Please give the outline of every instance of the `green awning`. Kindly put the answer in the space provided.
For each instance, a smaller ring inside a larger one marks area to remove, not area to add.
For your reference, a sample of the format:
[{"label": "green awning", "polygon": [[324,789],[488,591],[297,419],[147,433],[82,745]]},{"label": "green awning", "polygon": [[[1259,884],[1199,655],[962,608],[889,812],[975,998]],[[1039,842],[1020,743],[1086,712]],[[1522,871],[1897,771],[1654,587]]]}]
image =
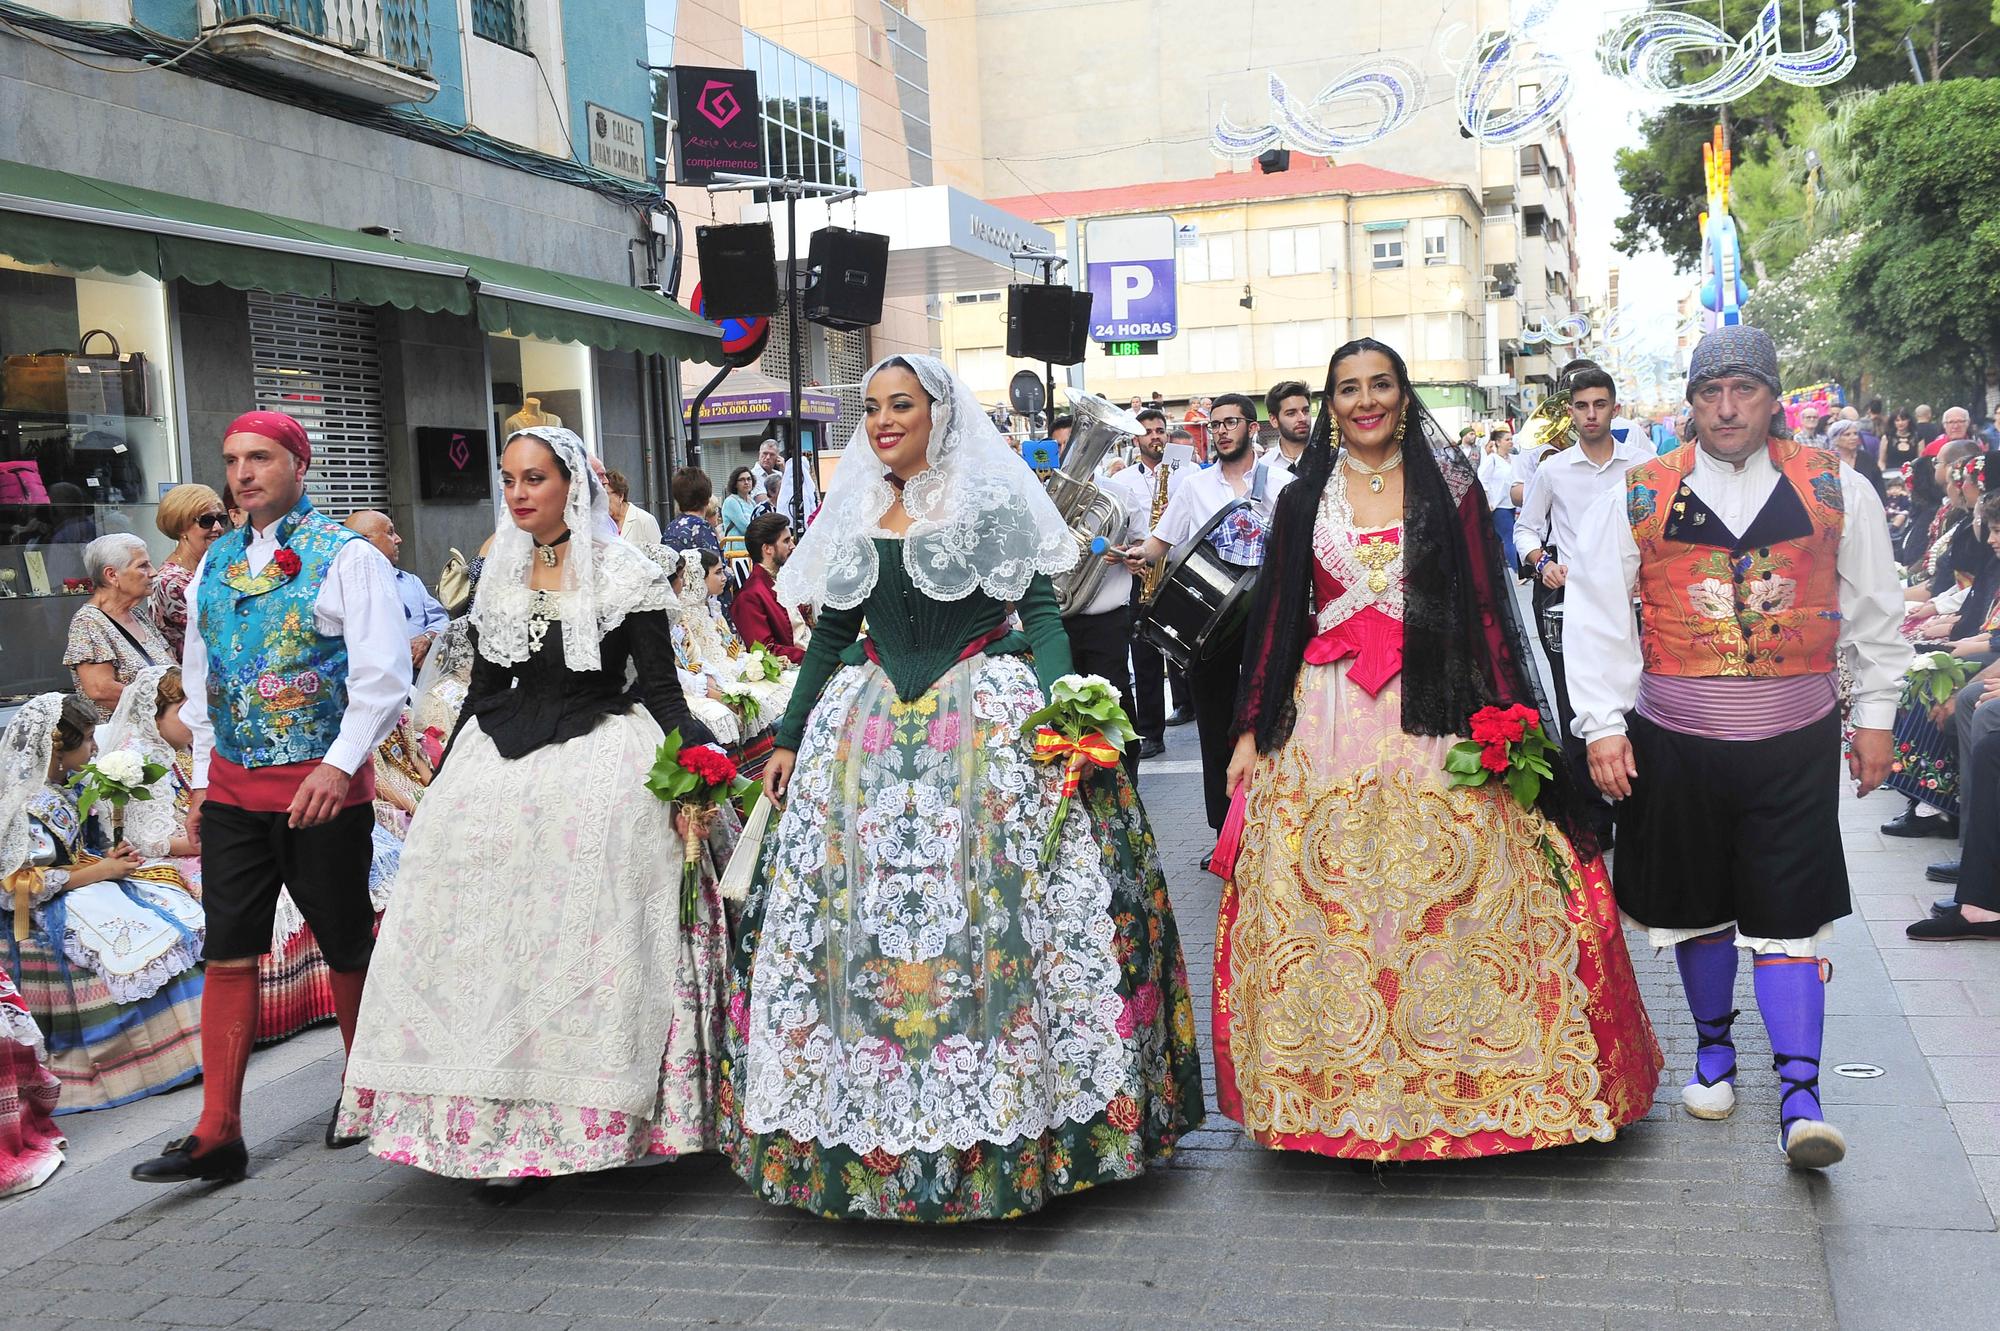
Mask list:
[{"label": "green awning", "polygon": [[26,263],[131,274],[438,313],[473,314],[491,331],[721,363],[720,330],[662,295],[584,277],[540,270],[487,258],[0,160],[0,252]]}]

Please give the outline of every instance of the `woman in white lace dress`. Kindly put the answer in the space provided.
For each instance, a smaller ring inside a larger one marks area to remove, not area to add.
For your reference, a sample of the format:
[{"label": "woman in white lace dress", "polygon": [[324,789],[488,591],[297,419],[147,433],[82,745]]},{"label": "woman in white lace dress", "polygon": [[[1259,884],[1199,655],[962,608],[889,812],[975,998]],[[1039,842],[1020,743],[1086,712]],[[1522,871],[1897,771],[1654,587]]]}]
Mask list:
[{"label": "woman in white lace dress", "polygon": [[[718,599],[728,584],[729,572],[721,557],[706,549],[678,552],[684,568],[679,579],[680,602],[679,619],[690,653],[718,678],[725,693],[747,695],[756,705],[755,721],[745,720],[743,728],[746,739],[774,728],[789,703],[797,671],[779,658],[753,653],[744,644]],[[766,659],[777,661],[781,668],[777,679],[769,679],[764,664]]]},{"label": "woman in white lace dress", "polygon": [[676,675],[670,632],[674,596],[658,565],[617,537],[581,441],[562,427],[538,427],[512,435],[500,462],[507,514],[489,548],[470,614],[474,658],[467,697],[443,760],[412,821],[363,1002],[337,1130],[365,1137],[375,1155],[446,1176],[502,1182],[598,1170],[710,1148],[724,942],[721,913],[710,882],[692,931],[679,923],[680,840],[670,811],[643,783],[666,731],[693,745],[712,738],[689,714]]}]

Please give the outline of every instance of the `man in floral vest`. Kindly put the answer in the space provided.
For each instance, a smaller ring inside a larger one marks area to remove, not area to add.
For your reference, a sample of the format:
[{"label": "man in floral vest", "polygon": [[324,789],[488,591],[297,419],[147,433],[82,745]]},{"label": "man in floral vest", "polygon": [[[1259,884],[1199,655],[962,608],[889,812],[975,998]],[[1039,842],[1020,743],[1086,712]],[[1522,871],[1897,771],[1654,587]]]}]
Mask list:
[{"label": "man in floral vest", "polygon": [[311,928],[330,967],[342,1040],[350,1042],[373,942],[369,894],[374,751],[399,716],[407,692],[409,649],[392,568],[369,542],[318,512],[304,492],[312,448],[303,425],[288,415],[256,410],[233,421],[222,440],[227,482],[249,520],[215,542],[193,575],[183,668],[184,720],[193,734],[193,805],[188,830],[201,846],[207,926],[202,1021],[204,1106],[195,1130],[131,1172],[142,1182],[243,1179],[248,1162],[240,1117],[242,1086],[257,1023],[259,957],[270,948],[278,892],[287,887]]},{"label": "man in floral vest", "polygon": [[1781,1146],[1794,1167],[1825,1168],[1845,1156],[1843,1136],[1823,1120],[1818,1090],[1827,971],[1818,951],[1851,907],[1837,815],[1841,723],[1837,659],[1853,661],[1851,774],[1864,797],[1888,776],[1894,708],[1911,652],[1896,632],[1904,608],[1882,506],[1871,486],[1830,451],[1787,438],[1773,417],[1781,387],[1774,344],[1762,330],[1738,325],[1711,331],[1695,349],[1687,382],[1695,441],[1634,469],[1586,513],[1568,580],[1566,642],[1572,703],[1597,787],[1619,805],[1615,891],[1622,910],[1658,947],[1672,944],[1700,1041],[1695,1070],[1681,1097],[1696,1118],[1725,1119],[1735,1107],[1734,994],[1739,950],[1752,954],[1755,998],[1769,1035],[1780,1085]]}]

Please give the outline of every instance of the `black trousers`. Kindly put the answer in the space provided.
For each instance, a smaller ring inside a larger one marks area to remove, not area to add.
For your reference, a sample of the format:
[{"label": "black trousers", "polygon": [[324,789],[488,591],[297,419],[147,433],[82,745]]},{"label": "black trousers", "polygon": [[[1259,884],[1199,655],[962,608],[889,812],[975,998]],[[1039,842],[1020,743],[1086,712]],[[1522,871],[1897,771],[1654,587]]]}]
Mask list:
[{"label": "black trousers", "polygon": [[1778,939],[1803,939],[1852,911],[1839,823],[1840,717],[1834,711],[1795,731],[1756,741],[1719,740],[1667,730],[1634,713],[1626,718],[1637,770],[1632,796],[1619,804],[1619,841],[1613,875],[1615,896],[1622,909],[1642,925],[1674,929],[1711,929],[1735,920],[1744,935]]},{"label": "black trousers", "polygon": [[1954,898],[1960,903],[2000,911],[2000,730],[1987,730],[1977,736],[1971,747],[1972,769],[1962,774],[1960,816],[1963,841],[1961,869]]},{"label": "black trousers", "polygon": [[1224,778],[1235,746],[1232,734],[1245,639],[1241,634],[1222,646],[1210,660],[1199,662],[1189,671],[1201,754],[1204,803],[1210,828],[1219,833],[1227,816],[1230,801]]},{"label": "black trousers", "polygon": [[374,914],[368,891],[374,813],[369,802],[343,809],[330,821],[311,828],[292,829],[285,812],[250,811],[211,799],[203,803],[200,828],[206,934],[204,960],[221,961],[257,958],[270,951],[279,888],[287,888],[311,929],[330,968],[340,973],[366,969],[373,947]]},{"label": "black trousers", "polygon": [[[1132,712],[1135,727],[1142,738],[1163,741],[1165,728],[1167,681],[1171,681],[1173,703],[1176,709],[1186,706],[1187,682],[1179,671],[1171,667],[1159,651],[1135,633],[1130,638],[1130,654],[1135,705]],[[1138,585],[1135,581],[1130,611],[1131,623],[1136,624],[1140,607]]]},{"label": "black trousers", "polygon": [[[1118,691],[1129,715],[1134,708],[1134,692],[1127,665],[1127,653],[1132,644],[1131,613],[1128,607],[1122,606],[1102,613],[1067,617],[1062,621],[1069,639],[1073,668],[1079,673],[1099,675],[1110,681]],[[1137,743],[1129,743],[1122,758],[1129,774],[1136,779],[1138,772]]]},{"label": "black trousers", "polygon": [[1531,605],[1535,620],[1535,630],[1550,668],[1549,684],[1552,704],[1560,731],[1561,748],[1585,805],[1585,811],[1601,835],[1611,829],[1612,807],[1596,795],[1590,783],[1586,743],[1574,731],[1574,715],[1568,695],[1565,657],[1558,645],[1552,645],[1545,630],[1542,610],[1549,605],[1560,605],[1563,599],[1563,591],[1548,589],[1537,576],[1531,584]]}]

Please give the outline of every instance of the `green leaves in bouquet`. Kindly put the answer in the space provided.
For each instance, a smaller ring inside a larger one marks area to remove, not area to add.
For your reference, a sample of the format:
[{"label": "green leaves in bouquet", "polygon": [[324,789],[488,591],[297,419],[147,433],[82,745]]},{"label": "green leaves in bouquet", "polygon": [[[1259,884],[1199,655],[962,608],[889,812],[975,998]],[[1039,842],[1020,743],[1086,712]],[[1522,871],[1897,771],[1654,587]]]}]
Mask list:
[{"label": "green leaves in bouquet", "polygon": [[687,798],[702,786],[701,778],[680,766],[678,760],[683,744],[681,731],[677,728],[666,736],[656,753],[656,757],[645,783],[647,790],[663,801],[672,802]]}]

